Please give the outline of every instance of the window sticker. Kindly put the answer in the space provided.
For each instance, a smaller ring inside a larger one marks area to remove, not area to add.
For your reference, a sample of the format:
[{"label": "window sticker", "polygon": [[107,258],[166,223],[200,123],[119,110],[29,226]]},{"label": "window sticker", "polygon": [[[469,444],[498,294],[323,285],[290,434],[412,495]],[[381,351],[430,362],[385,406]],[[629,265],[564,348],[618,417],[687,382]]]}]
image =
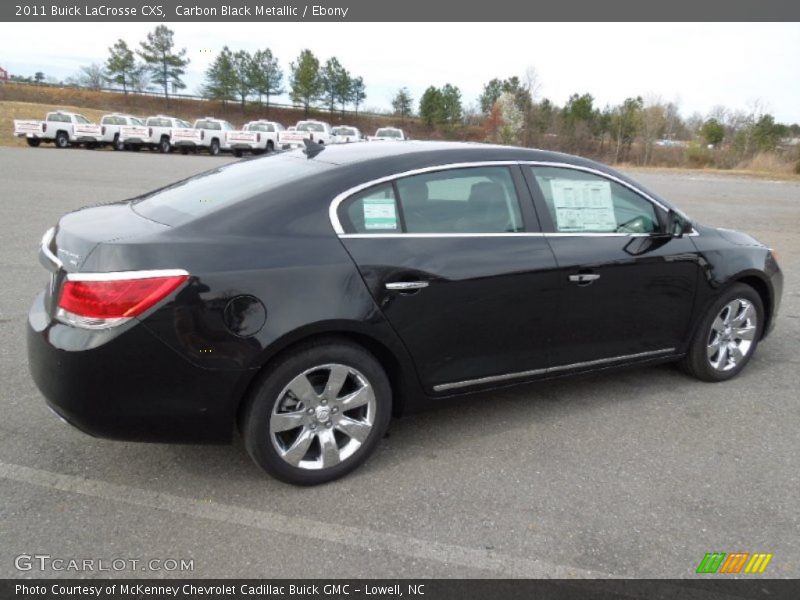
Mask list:
[{"label": "window sticker", "polygon": [[398,229],[395,202],[394,198],[364,198],[363,203],[363,208],[365,229],[370,230],[394,230]]},{"label": "window sticker", "polygon": [[610,182],[606,181],[593,181],[558,179],[554,179],[550,182],[554,204],[558,231],[567,232],[580,232],[584,231],[603,232],[614,232],[617,226],[612,197]]}]

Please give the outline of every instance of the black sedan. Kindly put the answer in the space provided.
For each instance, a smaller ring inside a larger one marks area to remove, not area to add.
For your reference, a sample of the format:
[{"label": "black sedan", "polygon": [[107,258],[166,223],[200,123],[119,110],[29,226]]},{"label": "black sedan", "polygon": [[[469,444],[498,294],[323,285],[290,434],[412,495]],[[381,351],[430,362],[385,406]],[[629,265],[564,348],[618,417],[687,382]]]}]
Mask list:
[{"label": "black sedan", "polygon": [[40,260],[52,272],[48,287],[34,301],[28,320],[29,363],[35,381],[55,413],[88,434],[123,440],[162,441],[229,441],[237,426],[254,461],[275,477],[297,484],[314,484],[338,478],[361,464],[381,441],[392,415],[451,396],[558,376],[673,361],[701,381],[724,381],[741,372],[773,325],[781,298],[782,275],[772,250],[745,234],[697,224],[656,194],[608,167],[578,157],[534,150],[459,143],[410,142],[402,144],[375,142],[299,150],[230,164],[125,202],[89,207],[64,216],[42,241]]}]

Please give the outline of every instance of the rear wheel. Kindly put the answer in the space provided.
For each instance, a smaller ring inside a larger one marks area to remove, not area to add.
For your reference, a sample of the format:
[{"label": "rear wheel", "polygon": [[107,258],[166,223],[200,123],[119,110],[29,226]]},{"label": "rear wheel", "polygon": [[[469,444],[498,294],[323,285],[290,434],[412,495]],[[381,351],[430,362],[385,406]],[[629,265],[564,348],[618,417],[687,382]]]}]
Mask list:
[{"label": "rear wheel", "polygon": [[37,138],[26,138],[27,144],[31,147],[39,147],[41,142],[41,140]]},{"label": "rear wheel", "polygon": [[114,139],[112,145],[113,150],[118,151],[124,150],[125,146],[124,142],[120,139],[119,134],[115,134]]},{"label": "rear wheel", "polygon": [[183,155],[187,155],[188,153],[188,148],[184,146],[180,148],[180,153]]},{"label": "rear wheel", "polygon": [[213,156],[215,156],[219,155],[220,151],[220,144],[218,140],[217,139],[213,139],[210,144],[209,149],[209,154]]},{"label": "rear wheel", "polygon": [[55,140],[55,144],[57,148],[61,149],[65,149],[69,147],[69,138],[67,133],[63,131],[59,131],[56,135]]},{"label": "rear wheel", "polygon": [[360,346],[343,341],[302,346],[271,367],[250,399],[243,418],[243,438],[248,452],[256,463],[276,478],[298,485],[315,485],[342,477],[363,463],[379,443],[388,427],[391,411],[391,389],[385,373],[376,359]]},{"label": "rear wheel", "polygon": [[272,152],[276,149],[272,140],[268,140],[270,141],[267,141],[266,150],[269,154],[269,152]]},{"label": "rear wheel", "polygon": [[171,148],[169,139],[165,136],[159,140],[158,148],[159,152],[164,153],[164,154],[169,153]]},{"label": "rear wheel", "polygon": [[752,358],[762,334],[764,323],[764,310],[761,298],[753,288],[744,284],[735,284],[725,291],[711,307],[698,328],[687,355],[682,359],[680,366],[689,374],[704,381],[714,382],[727,380],[737,375]]},{"label": "rear wheel", "polygon": [[234,152],[233,152],[235,157],[239,158],[243,156],[243,154],[242,150],[234,150]]}]

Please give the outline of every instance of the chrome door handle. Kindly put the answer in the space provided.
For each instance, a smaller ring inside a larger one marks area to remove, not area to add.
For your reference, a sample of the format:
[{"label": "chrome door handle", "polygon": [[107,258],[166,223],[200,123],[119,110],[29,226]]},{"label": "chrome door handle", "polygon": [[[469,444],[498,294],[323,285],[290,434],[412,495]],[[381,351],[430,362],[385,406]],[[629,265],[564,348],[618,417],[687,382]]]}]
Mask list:
[{"label": "chrome door handle", "polygon": [[400,282],[396,282],[386,283],[385,286],[387,290],[396,291],[402,291],[415,290],[425,288],[429,286],[429,282],[425,281],[404,281]]},{"label": "chrome door handle", "polygon": [[588,284],[600,278],[600,274],[579,274],[575,275],[569,275],[569,281],[574,283],[583,284]]}]

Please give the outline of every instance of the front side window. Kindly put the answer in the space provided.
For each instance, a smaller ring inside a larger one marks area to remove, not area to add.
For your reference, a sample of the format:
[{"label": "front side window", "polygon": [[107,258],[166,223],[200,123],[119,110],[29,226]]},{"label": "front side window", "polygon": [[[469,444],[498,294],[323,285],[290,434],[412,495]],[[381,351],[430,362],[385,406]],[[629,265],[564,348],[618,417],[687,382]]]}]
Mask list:
[{"label": "front side window", "polygon": [[645,234],[659,231],[659,223],[656,208],[651,202],[623,185],[595,174],[569,168],[532,166],[532,172],[544,198],[555,231],[561,233],[610,233]]}]

